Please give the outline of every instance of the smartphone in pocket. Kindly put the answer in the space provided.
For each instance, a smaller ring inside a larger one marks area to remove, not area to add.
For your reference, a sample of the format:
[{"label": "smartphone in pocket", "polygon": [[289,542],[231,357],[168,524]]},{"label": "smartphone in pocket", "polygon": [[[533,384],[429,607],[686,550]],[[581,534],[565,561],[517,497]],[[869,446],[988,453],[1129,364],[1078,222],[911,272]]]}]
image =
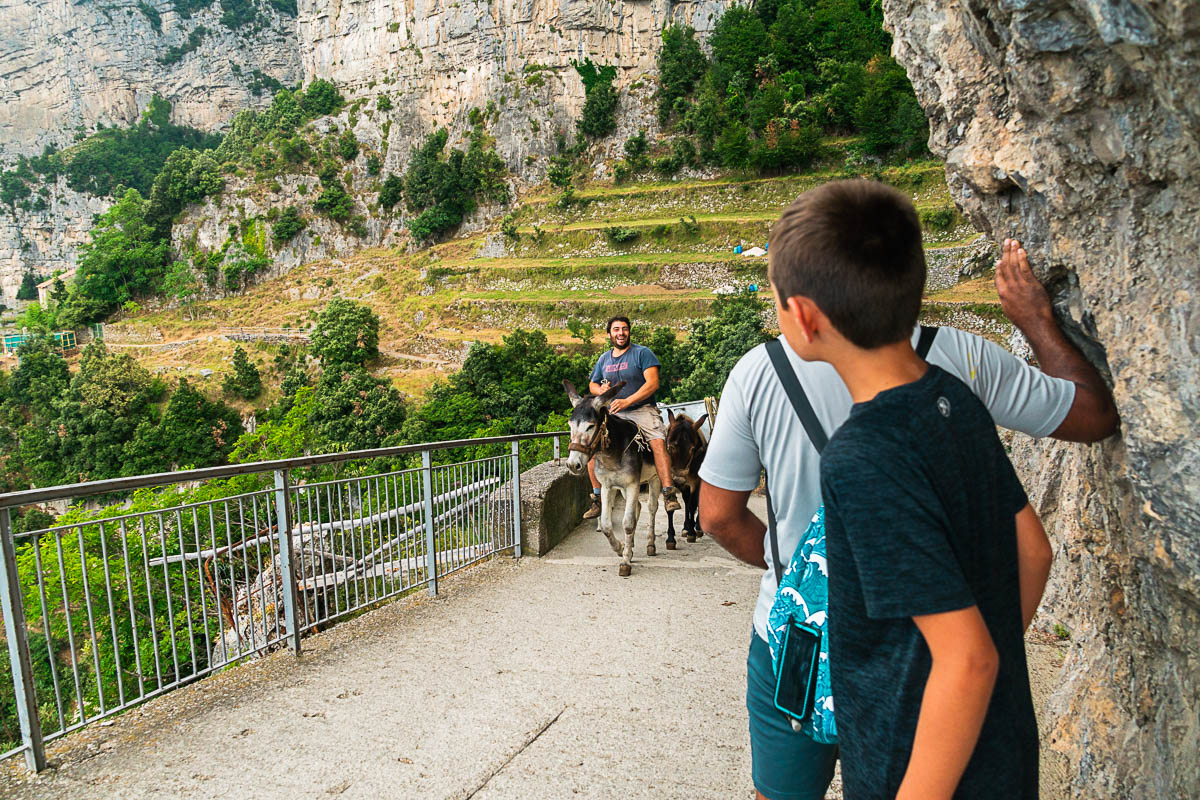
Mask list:
[{"label": "smartphone in pocket", "polygon": [[821,632],[804,624],[792,621],[785,631],[781,647],[782,651],[778,669],[774,703],[777,709],[796,720],[803,720],[811,710],[815,694]]}]

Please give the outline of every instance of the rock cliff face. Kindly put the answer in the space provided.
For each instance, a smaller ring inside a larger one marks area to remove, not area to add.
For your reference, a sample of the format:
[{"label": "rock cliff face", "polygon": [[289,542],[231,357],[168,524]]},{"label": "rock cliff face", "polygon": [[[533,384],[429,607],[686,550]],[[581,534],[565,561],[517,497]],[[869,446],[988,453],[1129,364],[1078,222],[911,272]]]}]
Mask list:
[{"label": "rock cliff face", "polygon": [[[252,92],[256,71],[290,86],[301,79],[300,55],[293,18],[262,8],[257,19],[232,31],[221,23],[222,9],[216,0],[184,19],[169,0],[107,0],[103,3],[73,0],[0,0],[0,153],[6,156],[39,154],[44,144],[69,145],[77,126],[91,131],[97,124],[126,126],[136,121],[155,92],[174,102],[173,121],[210,131],[222,126],[238,110],[270,102],[271,91]],[[171,48],[181,55],[172,64]]]},{"label": "rock cliff face", "polygon": [[946,3],[929,0],[884,0],[885,18],[895,33],[895,54],[906,67],[931,122],[931,147],[946,160],[948,179],[958,202],[976,225],[998,237],[1016,233],[1026,242],[1036,269],[1052,285],[1060,317],[1091,359],[1110,374],[1123,423],[1121,435],[1096,447],[1025,441],[1014,449],[1030,493],[1057,542],[1057,559],[1043,611],[1072,632],[1072,647],[1053,706],[1052,749],[1068,759],[1076,797],[1187,798],[1200,796],[1200,500],[1200,304],[1196,303],[1200,225],[1200,8],[1188,0],[1047,0],[974,0]]}]

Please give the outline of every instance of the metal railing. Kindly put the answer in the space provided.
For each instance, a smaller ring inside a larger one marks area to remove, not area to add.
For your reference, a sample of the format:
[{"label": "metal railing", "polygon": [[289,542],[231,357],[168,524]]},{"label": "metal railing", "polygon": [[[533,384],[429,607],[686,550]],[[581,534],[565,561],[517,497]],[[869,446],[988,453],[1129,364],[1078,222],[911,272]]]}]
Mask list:
[{"label": "metal railing", "polygon": [[[0,597],[21,742],[0,757],[24,753],[31,770],[45,769],[44,743],[254,655],[285,646],[299,654],[302,635],[423,585],[436,595],[440,578],[508,549],[520,556],[520,463],[559,457],[561,433],[539,433],[350,452],[141,476],[0,494]],[[49,527],[13,532],[12,508],[39,502],[133,492],[121,502],[90,511],[76,505]]]}]

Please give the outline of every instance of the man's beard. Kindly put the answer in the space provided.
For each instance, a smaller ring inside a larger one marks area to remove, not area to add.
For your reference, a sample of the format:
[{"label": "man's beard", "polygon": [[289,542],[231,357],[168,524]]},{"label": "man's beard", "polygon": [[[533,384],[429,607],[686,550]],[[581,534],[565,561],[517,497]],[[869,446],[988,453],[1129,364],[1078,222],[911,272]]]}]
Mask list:
[{"label": "man's beard", "polygon": [[614,336],[611,339],[613,346],[619,349],[627,346],[629,342],[629,338],[630,337],[626,336],[620,339]]}]

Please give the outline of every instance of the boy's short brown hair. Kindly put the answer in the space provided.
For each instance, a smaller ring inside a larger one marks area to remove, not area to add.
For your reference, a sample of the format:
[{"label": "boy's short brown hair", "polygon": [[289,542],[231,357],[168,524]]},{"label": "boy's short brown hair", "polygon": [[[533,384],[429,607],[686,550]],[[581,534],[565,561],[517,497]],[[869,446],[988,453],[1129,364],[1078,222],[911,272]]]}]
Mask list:
[{"label": "boy's short brown hair", "polygon": [[783,301],[796,295],[811,298],[842,335],[859,348],[871,349],[908,338],[916,325],[926,277],[926,265],[918,216],[908,196],[880,182],[860,180],[833,181],[802,194],[785,211],[770,233],[769,279]]}]

